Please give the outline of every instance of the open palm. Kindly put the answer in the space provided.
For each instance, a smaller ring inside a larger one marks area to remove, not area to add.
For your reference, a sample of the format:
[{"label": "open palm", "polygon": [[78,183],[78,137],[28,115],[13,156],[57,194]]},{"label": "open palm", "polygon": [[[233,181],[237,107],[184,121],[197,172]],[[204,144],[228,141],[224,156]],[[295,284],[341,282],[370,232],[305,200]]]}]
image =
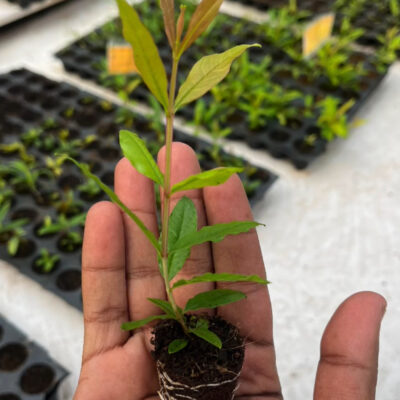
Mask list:
[{"label": "open palm", "polygon": [[[158,399],[158,380],[154,363],[151,356],[151,328],[144,329],[133,335],[120,330],[122,322],[141,319],[160,312],[157,308],[146,300],[150,297],[162,299],[166,297],[153,248],[135,224],[113,204],[103,201],[90,210],[86,223],[82,265],[85,336],[81,376],[74,400],[129,400]],[[375,398],[379,333],[380,324],[386,304],[384,299],[374,293],[360,293],[347,300],[334,315],[323,337],[315,393],[316,400],[371,400]],[[247,299],[216,311],[221,316],[238,327],[246,340],[245,360],[236,399],[262,399],[277,400],[283,398],[276,367],[272,330],[272,312],[267,288],[252,284],[230,283],[228,288],[239,289],[247,294]],[[256,231],[238,236],[232,236],[217,244],[195,246],[183,270],[176,279],[185,279],[208,272],[266,275]],[[185,192],[173,197],[172,206],[184,195],[192,199],[197,209],[200,228],[206,225],[252,219],[251,211],[240,180],[236,175],[223,185]],[[121,200],[145,222],[148,228],[157,234],[157,224],[154,189],[151,181],[138,173],[125,158],[115,168],[115,190]],[[173,149],[172,184],[199,172],[200,168],[194,152],[186,145],[175,143]],[[185,287],[176,291],[177,302],[181,305],[197,293],[213,289],[214,283],[203,283],[190,288]],[[162,150],[159,156],[160,169],[164,164],[164,154]],[[228,284],[217,284],[218,289]]]}]

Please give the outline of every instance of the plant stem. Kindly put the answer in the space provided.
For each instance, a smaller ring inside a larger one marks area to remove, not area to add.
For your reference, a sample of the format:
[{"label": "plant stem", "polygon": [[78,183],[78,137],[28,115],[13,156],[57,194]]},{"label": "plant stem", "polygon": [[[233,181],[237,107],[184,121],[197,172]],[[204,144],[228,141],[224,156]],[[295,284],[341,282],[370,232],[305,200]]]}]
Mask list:
[{"label": "plant stem", "polygon": [[297,12],[297,0],[289,0],[289,8],[290,12],[295,13]]},{"label": "plant stem", "polygon": [[162,232],[162,266],[167,296],[170,303],[178,320],[186,333],[187,329],[182,314],[175,301],[170,284],[168,273],[168,240],[169,220],[171,196],[171,168],[172,150],[173,134],[175,111],[175,99],[177,78],[179,58],[174,55],[172,69],[169,92],[169,107],[166,117],[167,121],[166,128],[166,139],[164,179],[163,195]]}]

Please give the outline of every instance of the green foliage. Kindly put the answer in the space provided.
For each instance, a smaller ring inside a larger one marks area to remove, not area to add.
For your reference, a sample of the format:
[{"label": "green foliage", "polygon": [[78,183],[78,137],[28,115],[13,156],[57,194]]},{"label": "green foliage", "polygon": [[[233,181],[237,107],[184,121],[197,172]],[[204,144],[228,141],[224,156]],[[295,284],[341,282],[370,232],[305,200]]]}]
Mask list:
[{"label": "green foliage", "polygon": [[400,29],[395,27],[388,30],[385,35],[381,35],[377,38],[381,44],[381,46],[376,53],[377,59],[376,63],[379,71],[381,72],[385,72],[389,65],[390,65],[396,61],[400,52]]},{"label": "green foliage", "polygon": [[340,106],[340,101],[337,99],[332,97],[328,97],[318,104],[321,108],[321,114],[318,120],[317,124],[321,129],[321,136],[328,141],[332,141],[336,137],[344,138],[348,136],[349,130],[346,113],[355,105],[355,101],[351,100]]},{"label": "green foliage", "polygon": [[7,249],[8,253],[12,256],[16,255],[19,248],[20,243],[26,232],[22,227],[29,222],[27,219],[18,219],[13,221],[7,222],[6,219],[10,209],[10,202],[6,202],[1,205],[0,203],[0,241],[7,243]]},{"label": "green foliage", "polygon": [[216,308],[236,302],[245,299],[246,295],[240,291],[236,291],[227,289],[215,289],[210,291],[201,293],[188,300],[184,310],[185,313],[191,311],[196,311],[204,309]]},{"label": "green foliage", "polygon": [[198,276],[188,280],[180,280],[175,283],[172,288],[173,289],[184,286],[189,285],[207,282],[249,282],[261,284],[265,285],[269,283],[269,282],[263,279],[256,275],[252,275],[252,276],[236,274],[224,273],[217,274],[211,273],[207,273],[200,276]]},{"label": "green foliage", "polygon": [[207,171],[196,175],[193,175],[186,179],[174,185],[171,192],[173,194],[178,192],[183,191],[194,189],[200,189],[209,186],[218,186],[224,183],[234,174],[242,172],[244,170],[241,168],[234,168],[220,168],[212,170]]},{"label": "green foliage", "polygon": [[35,260],[35,265],[42,273],[47,274],[51,273],[54,269],[61,257],[57,254],[52,254],[46,249],[42,248],[40,250],[38,259]]},{"label": "green foliage", "polygon": [[206,341],[219,349],[223,348],[222,347],[222,343],[220,339],[216,334],[209,330],[209,325],[207,320],[200,318],[196,321],[196,326],[192,328],[189,329],[189,332],[192,333],[197,336]]},{"label": "green foliage", "polygon": [[169,252],[168,263],[168,276],[169,280],[173,279],[183,267],[185,262],[190,255],[190,248],[182,249],[178,251],[172,252],[173,248],[179,240],[187,235],[197,232],[197,214],[196,209],[192,201],[186,197],[183,197],[175,207],[171,214],[169,222],[168,241],[168,248]]},{"label": "green foliage", "polygon": [[[172,50],[173,62],[169,86],[156,43],[158,36],[154,40],[149,31],[142,23],[137,12],[124,0],[116,0],[120,11],[125,38],[132,46],[137,67],[145,84],[166,112],[167,123],[166,134],[162,134],[159,121],[161,114],[160,110],[153,100],[152,106],[154,113],[152,128],[156,130],[159,139],[165,137],[166,149],[165,171],[163,175],[153,158],[156,149],[148,150],[145,142],[136,135],[127,131],[120,131],[120,143],[123,153],[137,171],[154,182],[163,194],[162,231],[159,240],[132,211],[124,205],[115,193],[91,173],[88,166],[71,159],[87,178],[100,187],[120,209],[134,221],[152,244],[157,254],[168,300],[156,299],[147,299],[166,314],[146,318],[142,320],[123,324],[121,329],[128,330],[137,329],[157,320],[173,319],[179,322],[188,338],[173,341],[168,348],[171,354],[181,350],[188,345],[190,335],[195,335],[221,349],[221,340],[209,330],[207,320],[200,318],[194,325],[185,313],[207,308],[215,308],[241,300],[246,297],[242,292],[219,289],[199,294],[188,301],[184,311],[177,305],[172,291],[178,287],[201,282],[251,282],[257,284],[266,284],[266,280],[253,276],[245,276],[234,274],[208,274],[185,281],[181,280],[174,286],[171,282],[182,269],[194,246],[207,242],[219,242],[229,235],[236,235],[247,232],[261,224],[251,221],[241,221],[204,227],[198,231],[197,222],[198,218],[194,202],[184,196],[171,211],[172,195],[182,191],[220,185],[227,181],[233,174],[241,172],[242,168],[235,167],[218,169],[200,173],[171,186],[171,148],[173,137],[173,123],[176,110],[200,97],[211,90],[218,91],[215,86],[227,76],[234,60],[238,58],[249,48],[258,45],[245,45],[237,46],[223,53],[204,57],[196,63],[176,95],[179,60],[183,53],[208,29],[212,29],[212,23],[218,12],[223,0],[202,0],[190,18],[186,13],[186,6],[181,7],[181,12],[175,24],[174,0],[160,0],[167,38]],[[157,23],[153,15],[149,20],[150,24]],[[140,6],[145,10],[150,7],[145,3]],[[121,81],[121,87],[126,87],[127,81]],[[126,123],[126,115],[120,115]],[[127,116],[133,124],[133,117]],[[114,25],[110,34],[114,35]],[[241,95],[236,92],[236,99]]]},{"label": "green foliage", "polygon": [[137,135],[128,131],[120,131],[120,145],[124,155],[130,162],[135,169],[142,174],[161,186],[164,184],[164,179],[163,175],[155,162],[153,157],[147,149],[144,141]]},{"label": "green foliage", "polygon": [[190,342],[186,339],[177,339],[170,343],[170,344],[168,348],[168,353],[170,354],[174,354],[184,349],[189,343]]},{"label": "green foliage", "polygon": [[143,25],[135,9],[128,4],[125,0],[117,0],[121,18],[123,23],[123,30],[125,39],[130,43],[134,51],[135,63],[143,80],[149,89],[167,111],[168,107],[167,79],[166,72],[157,48],[151,35],[147,28]]},{"label": "green foliage", "polygon": [[226,236],[231,235],[236,235],[247,232],[254,228],[261,225],[259,223],[251,221],[246,221],[242,222],[234,222],[203,227],[202,229],[193,233],[186,235],[179,240],[174,245],[171,250],[172,252],[183,249],[188,248],[207,242],[214,242],[214,243],[222,241]]},{"label": "green foliage", "polygon": [[184,105],[189,103],[201,97],[224,79],[228,75],[233,61],[242,55],[248,48],[256,46],[261,47],[258,45],[240,45],[242,46],[237,46],[223,53],[206,56],[196,63],[190,72],[187,79],[182,85],[180,89],[176,100],[175,111],[179,109]]},{"label": "green foliage", "polygon": [[78,215],[71,218],[67,218],[66,216],[61,214],[55,222],[48,216],[44,218],[43,224],[38,230],[38,234],[41,236],[55,234],[61,232],[69,232],[72,228],[81,226],[82,227],[84,226],[86,218],[86,212]]}]

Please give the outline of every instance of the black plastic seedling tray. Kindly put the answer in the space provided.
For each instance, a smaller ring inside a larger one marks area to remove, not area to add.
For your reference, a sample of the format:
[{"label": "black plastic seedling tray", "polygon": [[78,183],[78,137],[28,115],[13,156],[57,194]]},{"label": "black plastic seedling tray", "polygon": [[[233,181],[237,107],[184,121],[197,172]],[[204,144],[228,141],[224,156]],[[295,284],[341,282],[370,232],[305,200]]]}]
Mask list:
[{"label": "black plastic seedling tray", "polygon": [[[8,144],[20,140],[23,134],[35,128],[46,126],[52,121],[50,128],[44,128],[44,138],[57,138],[62,131],[68,131],[71,139],[83,139],[95,134],[98,140],[85,149],[81,149],[75,157],[91,166],[93,172],[100,176],[105,183],[112,186],[114,168],[121,156],[118,144],[118,130],[125,128],[130,129],[140,134],[146,140],[155,142],[156,134],[145,117],[129,112],[133,125],[129,127],[115,121],[122,109],[112,104],[67,84],[57,82],[23,69],[0,75],[0,143]],[[24,227],[26,235],[16,255],[12,257],[8,254],[6,246],[0,243],[0,258],[5,260],[49,290],[53,292],[78,309],[82,309],[81,288],[81,245],[65,248],[62,241],[66,234],[62,231],[48,236],[41,236],[37,233],[47,215],[54,220],[60,215],[60,209],[50,205],[48,195],[55,194],[60,199],[65,198],[67,191],[72,190],[80,204],[73,215],[86,212],[94,202],[107,198],[102,192],[92,198],[76,189],[85,181],[76,167],[69,163],[64,163],[62,173],[57,179],[39,178],[38,184],[42,192],[41,198],[15,188],[7,221],[23,218],[29,221]],[[242,176],[252,203],[260,200],[277,177],[269,171],[255,167],[244,160],[219,150],[219,159],[227,165],[242,165],[246,171]],[[215,168],[218,164],[211,155],[211,145],[200,139],[177,131],[174,138],[190,145],[196,151],[203,169]],[[40,272],[34,266],[41,248],[47,249],[52,254],[59,254],[61,258],[51,273]],[[51,156],[55,150],[40,147],[28,147],[27,152],[38,160],[38,167],[44,167],[46,157]],[[0,151],[0,163],[4,165],[18,158],[19,154],[8,154]],[[161,145],[157,143],[153,150],[155,154]],[[82,233],[82,228],[75,228],[71,231]]]},{"label": "black plastic seedling tray", "polygon": [[[298,10],[303,11],[308,11],[312,15],[314,15],[326,12],[332,9],[332,7],[335,1],[331,0],[298,0],[297,3]],[[247,6],[251,6],[256,8],[262,11],[268,11],[272,9],[277,8],[287,7],[289,3],[289,0],[229,0],[231,1],[240,3]]]},{"label": "black plastic seedling tray", "polygon": [[8,322],[0,314],[0,400],[48,400],[57,398],[57,389],[62,380],[67,376],[67,371],[49,357],[45,350],[33,343],[21,332]]},{"label": "black plastic seedling tray", "polygon": [[[366,100],[379,85],[386,73],[378,73],[373,63],[374,57],[354,50],[348,62],[356,64],[362,62],[368,74],[359,78],[359,91],[342,87],[334,87],[325,76],[309,79],[307,75],[311,71],[300,61],[292,59],[284,49],[276,47],[270,40],[260,34],[260,26],[253,22],[220,15],[212,29],[208,33],[206,40],[188,51],[181,60],[181,80],[185,76],[193,63],[209,51],[219,52],[226,50],[228,45],[224,39],[228,37],[229,47],[237,44],[259,42],[263,49],[250,49],[250,61],[259,65],[268,55],[273,61],[273,66],[266,74],[270,73],[272,82],[282,87],[283,91],[295,90],[305,95],[309,94],[317,101],[333,96],[343,104],[352,99],[356,99],[356,104],[348,113],[348,117],[352,118]],[[291,105],[299,109],[299,117],[284,126],[276,119],[257,129],[252,130],[245,114],[239,111],[222,122],[221,129],[231,128],[230,139],[244,141],[251,147],[266,150],[275,157],[288,159],[298,168],[305,168],[327,149],[327,141],[320,136],[320,128],[316,126],[321,112],[316,107],[312,116],[303,116],[300,111],[304,106],[303,99],[297,99]],[[104,68],[107,43],[110,37],[116,38],[121,37],[119,20],[114,20],[68,46],[57,54],[62,61],[67,71],[77,74],[83,78],[94,81],[117,92],[121,90],[117,79],[107,75]],[[168,74],[170,74],[170,51],[167,42],[162,33],[153,27],[155,37]],[[142,84],[130,94],[132,100],[147,101],[148,92]],[[193,120],[196,106],[190,106],[181,112],[186,119]],[[298,77],[286,73],[285,68],[293,66],[304,72]],[[209,93],[205,98],[206,104],[210,106],[219,102]],[[308,145],[306,139],[311,133],[317,135],[317,140],[312,145]],[[128,82],[136,77],[120,77],[122,82]],[[212,130],[209,125],[204,128]]]}]

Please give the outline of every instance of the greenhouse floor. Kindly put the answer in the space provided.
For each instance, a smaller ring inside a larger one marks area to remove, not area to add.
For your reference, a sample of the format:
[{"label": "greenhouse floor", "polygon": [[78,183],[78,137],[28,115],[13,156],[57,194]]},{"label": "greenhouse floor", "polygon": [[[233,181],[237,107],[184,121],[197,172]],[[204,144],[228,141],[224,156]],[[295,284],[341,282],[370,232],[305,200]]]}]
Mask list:
[{"label": "greenhouse floor", "polygon": [[[229,148],[278,174],[280,178],[255,209],[255,219],[266,224],[259,232],[270,285],[274,316],[277,357],[285,398],[293,400],[312,399],[313,383],[319,356],[319,342],[325,326],[337,306],[352,293],[365,290],[377,291],[387,298],[388,306],[382,329],[379,377],[377,399],[396,399],[400,391],[400,342],[397,337],[400,326],[400,206],[400,63],[393,65],[383,83],[357,116],[361,121],[347,140],[337,140],[329,146],[329,150],[305,171],[297,171],[287,162],[278,160],[236,143],[226,143]],[[116,9],[109,0],[81,0],[70,2],[31,19],[4,29],[0,32],[0,73],[23,66],[57,80],[67,80],[97,94],[103,95],[102,90],[64,72],[60,61],[55,60],[54,53],[116,14]],[[82,314],[4,263],[0,264],[0,312],[29,336],[48,350],[52,356],[72,373],[60,389],[60,400],[70,400],[79,377],[83,332]],[[115,98],[107,93],[109,99]]]}]

